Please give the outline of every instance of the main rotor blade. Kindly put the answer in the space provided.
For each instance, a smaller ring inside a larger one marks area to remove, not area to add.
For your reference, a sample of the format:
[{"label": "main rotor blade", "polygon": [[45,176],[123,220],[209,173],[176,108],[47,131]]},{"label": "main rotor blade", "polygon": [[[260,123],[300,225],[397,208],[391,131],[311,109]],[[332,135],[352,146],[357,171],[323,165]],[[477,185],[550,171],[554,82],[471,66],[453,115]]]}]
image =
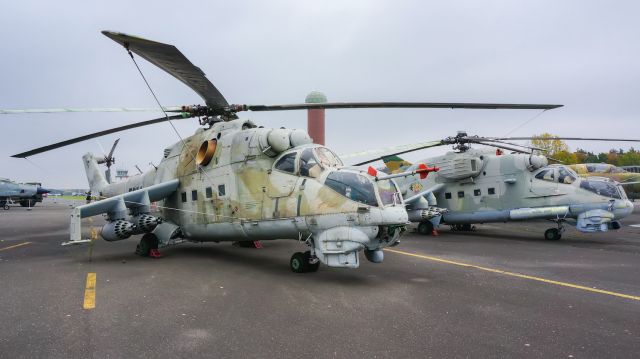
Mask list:
[{"label": "main rotor blade", "polygon": [[13,155],[10,157],[19,158],[25,158],[37,154],[45,152],[62,147],[94,138],[130,129],[149,125],[164,122],[169,120],[185,118],[181,115],[176,115],[172,116],[159,118],[127,125],[114,128],[86,135],[63,141],[31,150],[21,153]]},{"label": "main rotor blade", "polygon": [[[64,113],[87,112],[157,112],[161,110],[157,107],[155,108],[63,108],[41,109],[0,109],[0,114],[20,114],[43,113]],[[173,106],[169,107],[164,107],[165,112],[180,112],[183,110],[178,106]]]},{"label": "main rotor blade", "polygon": [[507,146],[500,144],[492,143],[488,142],[476,141],[475,143],[487,146],[495,147],[515,152],[528,154],[529,152],[519,149]]},{"label": "main rotor blade", "polygon": [[447,144],[441,141],[432,141],[434,142],[416,144],[416,145],[403,146],[399,146],[400,148],[404,147],[405,149],[397,152],[386,154],[383,156],[354,164],[352,166],[359,166],[377,161],[382,160],[386,157],[394,156],[402,154],[416,151],[432,147],[435,147]]},{"label": "main rotor blade", "polygon": [[503,138],[495,137],[487,137],[487,139],[496,140],[531,140],[535,139],[538,140],[555,140],[578,141],[582,140],[589,141],[610,141],[615,142],[619,141],[630,142],[640,142],[640,139],[623,139],[601,138],[593,138],[571,137],[551,137],[547,138],[533,137],[501,137]]},{"label": "main rotor blade", "polygon": [[223,108],[228,106],[228,102],[218,90],[206,77],[203,71],[188,60],[175,46],[145,39],[121,33],[109,31],[101,31],[104,35],[117,42],[129,50],[157,66],[182,82],[195,91],[200,97],[204,99],[207,105],[211,107]]},{"label": "main rotor blade", "polygon": [[538,104],[507,104],[485,103],[451,103],[421,102],[330,102],[328,103],[312,103],[296,104],[274,105],[240,105],[244,110],[253,111],[278,111],[293,110],[316,109],[336,109],[359,108],[440,108],[463,109],[534,109],[549,110],[564,106],[562,105]]}]

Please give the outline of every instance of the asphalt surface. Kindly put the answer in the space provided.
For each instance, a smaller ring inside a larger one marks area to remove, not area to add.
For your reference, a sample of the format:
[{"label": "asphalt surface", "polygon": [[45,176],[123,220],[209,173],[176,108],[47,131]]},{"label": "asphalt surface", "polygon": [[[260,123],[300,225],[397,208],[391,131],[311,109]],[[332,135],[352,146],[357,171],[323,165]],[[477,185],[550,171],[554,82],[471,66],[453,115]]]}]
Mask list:
[{"label": "asphalt surface", "polygon": [[[468,357],[638,358],[640,350],[640,227],[628,226],[640,223],[639,212],[626,219],[622,230],[601,234],[581,234],[570,228],[559,242],[544,241],[543,232],[551,223],[539,222],[481,225],[473,232],[452,232],[444,228],[439,237],[426,237],[413,233],[406,235],[400,245],[385,253],[384,264],[372,264],[363,259],[358,270],[333,269],[322,266],[317,273],[293,274],[287,264],[292,253],[305,248],[295,241],[265,241],[262,249],[239,248],[228,244],[187,244],[163,249],[164,258],[154,260],[133,255],[138,238],[112,243],[97,239],[92,246],[61,247],[59,243],[68,240],[69,202],[48,200],[29,211],[18,206],[0,213],[0,358],[73,357],[122,358],[149,357],[421,357],[429,358]],[[95,309],[83,309],[88,273],[96,273]],[[98,217],[93,222],[85,221],[83,225],[86,232],[103,221]]]}]

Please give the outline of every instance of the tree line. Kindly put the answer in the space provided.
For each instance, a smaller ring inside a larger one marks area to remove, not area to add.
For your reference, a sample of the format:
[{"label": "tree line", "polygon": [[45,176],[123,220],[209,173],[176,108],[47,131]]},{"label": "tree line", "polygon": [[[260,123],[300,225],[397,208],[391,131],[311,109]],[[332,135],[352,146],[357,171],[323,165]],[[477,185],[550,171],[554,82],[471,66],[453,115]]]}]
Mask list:
[{"label": "tree line", "polygon": [[547,156],[560,161],[566,164],[593,163],[606,163],[618,166],[629,166],[640,165],[640,152],[632,147],[628,150],[621,149],[612,149],[607,152],[596,153],[579,148],[573,153],[567,144],[556,136],[548,133],[534,136],[530,143],[532,147],[536,147],[542,149],[543,154]]}]

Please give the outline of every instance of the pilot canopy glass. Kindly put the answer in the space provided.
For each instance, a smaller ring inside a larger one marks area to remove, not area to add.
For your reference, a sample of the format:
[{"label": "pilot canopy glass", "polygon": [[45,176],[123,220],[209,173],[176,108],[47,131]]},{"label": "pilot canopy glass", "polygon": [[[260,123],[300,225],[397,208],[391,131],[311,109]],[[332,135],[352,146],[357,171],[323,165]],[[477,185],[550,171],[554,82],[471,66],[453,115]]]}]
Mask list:
[{"label": "pilot canopy glass", "polygon": [[619,199],[623,198],[620,191],[625,191],[620,189],[613,183],[608,181],[583,179],[580,184],[580,187],[584,189],[602,196],[612,198]]},{"label": "pilot canopy glass", "polygon": [[361,175],[352,172],[334,171],[328,175],[325,181],[325,185],[342,195],[354,201],[373,206],[378,206],[377,200],[375,194],[375,189],[373,183],[367,178]]}]

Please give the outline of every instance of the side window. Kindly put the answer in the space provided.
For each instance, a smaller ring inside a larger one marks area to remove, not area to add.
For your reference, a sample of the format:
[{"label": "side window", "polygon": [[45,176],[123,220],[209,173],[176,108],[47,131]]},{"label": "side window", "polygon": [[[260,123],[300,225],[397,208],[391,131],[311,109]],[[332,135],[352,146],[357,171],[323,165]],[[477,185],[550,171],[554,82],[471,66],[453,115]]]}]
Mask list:
[{"label": "side window", "polygon": [[459,191],[457,194],[458,198],[463,198],[464,196],[464,191]]},{"label": "side window", "polygon": [[280,159],[275,165],[275,169],[285,172],[292,173],[292,175],[295,171],[295,160],[297,153],[289,153]]},{"label": "side window", "polygon": [[182,202],[186,202],[187,200],[187,196],[186,192],[182,192],[181,194],[181,198]]},{"label": "side window", "polygon": [[192,201],[197,201],[198,197],[197,192],[197,190],[192,190],[191,195]]},{"label": "side window", "polygon": [[475,189],[474,192],[474,196],[480,196],[481,194],[481,190],[479,189]]},{"label": "side window", "polygon": [[206,198],[212,198],[212,188],[210,187],[206,187],[205,191],[206,193]]},{"label": "side window", "polygon": [[495,188],[488,188],[488,194],[491,195],[495,195]]},{"label": "side window", "polygon": [[451,193],[450,192],[446,192],[448,193],[445,193],[445,199],[451,199],[452,197]]},{"label": "side window", "polygon": [[535,178],[548,181],[554,181],[554,170],[552,169],[546,169],[536,174]]},{"label": "side window", "polygon": [[225,185],[223,184],[224,185],[219,185],[218,188],[218,196],[221,197],[225,196]]}]

